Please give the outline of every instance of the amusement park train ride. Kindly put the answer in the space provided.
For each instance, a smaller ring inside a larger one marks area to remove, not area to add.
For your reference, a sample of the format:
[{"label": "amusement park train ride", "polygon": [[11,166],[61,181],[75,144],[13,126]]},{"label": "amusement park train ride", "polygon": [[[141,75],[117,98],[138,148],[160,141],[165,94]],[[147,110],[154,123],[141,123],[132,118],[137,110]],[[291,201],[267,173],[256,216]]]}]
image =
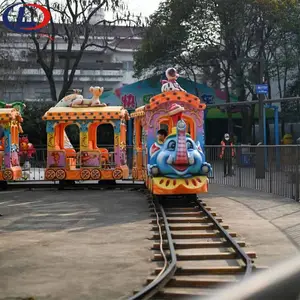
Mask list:
[{"label": "amusement park train ride", "polygon": [[11,181],[19,179],[22,177],[22,170],[20,164],[18,152],[19,152],[19,134],[22,134],[23,132],[21,124],[24,121],[21,114],[25,106],[23,103],[17,102],[10,104],[6,104],[0,101],[0,186],[5,184],[7,181]]},{"label": "amusement park train ride", "polygon": [[[76,90],[74,94],[66,96],[54,107],[48,110],[42,118],[46,121],[47,139],[47,166],[45,172],[45,181],[52,181],[67,182],[86,181],[112,182],[129,178],[129,169],[127,163],[126,134],[126,123],[130,118],[134,118],[134,149],[132,175],[133,180],[143,181],[152,194],[159,196],[168,195],[193,195],[207,192],[208,186],[207,176],[211,170],[211,166],[205,160],[204,149],[204,112],[206,105],[197,97],[184,91],[176,81],[178,75],[172,67],[166,71],[168,80],[163,82],[162,93],[153,97],[147,105],[138,108],[129,116],[128,111],[121,106],[108,106],[100,101],[103,88],[91,86],[90,91],[94,97],[85,100]],[[16,180],[22,176],[21,166],[17,160],[18,142],[18,137],[22,130],[20,125],[22,121],[20,109],[7,107],[0,109],[0,169],[0,181],[11,181]],[[112,124],[114,131],[114,144],[112,149],[97,147],[97,127],[103,124]],[[66,134],[66,127],[72,123],[78,126],[80,133],[80,145],[77,153]],[[160,143],[156,138],[156,132],[161,128],[165,128],[168,134],[164,142]]]}]

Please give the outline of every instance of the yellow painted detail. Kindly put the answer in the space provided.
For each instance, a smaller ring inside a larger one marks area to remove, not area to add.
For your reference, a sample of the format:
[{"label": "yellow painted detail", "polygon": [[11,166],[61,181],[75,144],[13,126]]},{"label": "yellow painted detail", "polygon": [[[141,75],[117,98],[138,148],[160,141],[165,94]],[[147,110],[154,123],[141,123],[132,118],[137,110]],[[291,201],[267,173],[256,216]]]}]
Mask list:
[{"label": "yellow painted detail", "polygon": [[196,189],[200,188],[207,183],[207,179],[208,180],[206,176],[196,176],[191,178],[183,179],[177,179],[162,177],[157,177],[153,178],[153,185],[165,190],[170,190],[175,189],[181,186],[182,187],[186,189]]},{"label": "yellow painted detail", "polygon": [[118,147],[120,144],[120,135],[119,134],[115,134],[114,139],[115,147]]},{"label": "yellow painted detail", "polygon": [[48,133],[47,136],[47,146],[49,150],[50,150],[54,149],[54,133]]},{"label": "yellow painted detail", "polygon": [[1,126],[5,129],[10,129],[11,125],[11,123],[9,122],[5,123]]},{"label": "yellow painted detail", "polygon": [[80,146],[81,150],[88,150],[88,132],[80,132]]}]

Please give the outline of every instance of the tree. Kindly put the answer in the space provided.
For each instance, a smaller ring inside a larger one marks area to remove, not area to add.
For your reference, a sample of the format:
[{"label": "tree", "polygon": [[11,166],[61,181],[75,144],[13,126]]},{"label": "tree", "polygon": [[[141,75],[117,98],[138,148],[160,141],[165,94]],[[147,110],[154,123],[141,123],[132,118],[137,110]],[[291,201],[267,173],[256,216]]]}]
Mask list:
[{"label": "tree", "polygon": [[37,147],[45,147],[47,143],[46,122],[43,121],[41,117],[52,105],[52,103],[46,102],[31,102],[33,103],[28,102],[24,111],[23,120],[22,126],[24,133],[28,134],[28,137],[31,143],[32,143]]},{"label": "tree", "polygon": [[[169,0],[157,13],[152,16],[148,30],[149,34],[145,36],[145,39],[140,50],[135,57],[136,74],[138,75],[151,67],[158,62],[167,62],[171,61],[195,72],[207,71],[208,76],[213,76],[222,82],[227,95],[227,102],[230,102],[230,93],[235,93],[240,101],[246,101],[252,93],[252,99],[256,97],[253,85],[261,83],[263,74],[269,81],[273,75],[271,65],[274,61],[275,54],[278,54],[278,47],[281,43],[283,33],[286,29],[290,14],[294,7],[290,6],[294,0],[279,1],[274,7],[271,0],[229,0],[225,1],[217,0],[197,0],[188,2],[180,0]],[[251,135],[251,126],[254,114],[254,105],[251,110],[247,104],[241,110],[243,125],[243,142],[248,142]],[[233,125],[231,117],[231,110],[227,108],[228,118],[228,130],[233,132]],[[158,28],[166,37],[166,41],[159,37],[153,28]],[[260,64],[265,60],[264,73],[260,73]],[[178,36],[172,32],[178,32],[180,28],[185,33]],[[183,9],[182,4],[189,8],[187,12]],[[186,57],[190,59],[181,60]],[[172,31],[172,26],[176,29]],[[172,34],[167,35],[168,31]],[[188,53],[187,57],[184,53]]]},{"label": "tree", "polygon": [[[139,51],[134,54],[135,63],[134,61],[135,76],[140,78],[143,74],[148,73],[155,74],[160,73],[170,64],[177,65],[175,64],[180,64],[179,57],[186,50],[186,41],[188,37],[188,32],[186,27],[183,23],[188,19],[190,13],[188,9],[189,5],[194,0],[188,0],[185,4],[182,2],[172,0],[168,0],[161,3],[159,8],[151,17],[143,34],[143,38],[144,38]],[[179,5],[176,9],[173,5]]]},{"label": "tree", "polygon": [[[64,97],[71,86],[77,69],[85,51],[88,49],[99,49],[99,55],[108,50],[114,51],[122,41],[118,36],[112,41],[108,38],[112,32],[121,21],[126,25],[139,25],[141,21],[140,17],[131,16],[122,2],[118,0],[70,0],[63,2],[66,4],[58,3],[51,4],[49,0],[44,0],[42,4],[50,11],[52,17],[49,24],[43,34],[47,34],[52,38],[45,38],[36,33],[32,33],[30,38],[34,44],[37,62],[44,71],[49,83],[52,100],[57,101]],[[63,65],[57,65],[56,48],[56,44],[59,40],[62,44],[62,47],[66,49],[66,53]],[[57,87],[54,78],[54,73],[56,69],[63,69],[63,85],[57,99]],[[100,19],[94,22],[93,18],[102,10],[108,10],[114,13],[114,19],[110,21]],[[31,18],[37,18],[36,11],[31,10]],[[75,44],[79,44],[79,48],[75,48]],[[132,35],[138,34],[136,30]],[[97,34],[98,39],[94,39]]]}]

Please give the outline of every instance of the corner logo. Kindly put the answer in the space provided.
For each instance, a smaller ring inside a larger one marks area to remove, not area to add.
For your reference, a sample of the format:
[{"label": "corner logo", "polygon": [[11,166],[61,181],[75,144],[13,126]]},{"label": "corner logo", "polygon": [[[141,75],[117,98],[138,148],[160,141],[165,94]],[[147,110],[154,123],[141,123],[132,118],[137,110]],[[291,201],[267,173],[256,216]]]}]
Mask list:
[{"label": "corner logo", "polygon": [[[33,4],[29,4],[17,3],[8,7],[7,7],[3,14],[3,24],[9,29],[14,31],[18,33],[23,33],[27,34],[30,32],[37,32],[43,28],[47,26],[51,18],[51,14],[49,10],[43,6],[35,3]],[[26,21],[23,21],[25,13],[25,7],[29,8],[39,10],[41,11],[43,15],[43,19],[41,23],[37,23],[32,21],[30,22]],[[9,20],[9,16],[10,12],[17,6],[20,6],[18,12],[18,14],[16,22],[12,22]],[[47,34],[44,34],[40,33],[40,35],[42,35],[49,36],[47,37],[52,40],[55,39]]]}]

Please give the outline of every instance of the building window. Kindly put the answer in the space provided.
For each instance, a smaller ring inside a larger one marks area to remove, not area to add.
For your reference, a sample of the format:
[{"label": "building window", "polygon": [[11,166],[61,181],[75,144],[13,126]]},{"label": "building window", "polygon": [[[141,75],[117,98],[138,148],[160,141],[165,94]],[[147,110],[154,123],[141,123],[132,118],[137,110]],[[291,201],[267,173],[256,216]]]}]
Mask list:
[{"label": "building window", "polygon": [[7,92],[3,94],[3,99],[8,102],[14,102],[21,101],[25,100],[23,98],[23,93],[21,92]]},{"label": "building window", "polygon": [[35,91],[35,96],[36,100],[44,100],[51,99],[51,95],[50,90],[49,88],[36,88]]},{"label": "building window", "polygon": [[133,61],[124,61],[123,64],[123,69],[126,71],[133,71]]},{"label": "building window", "polygon": [[83,88],[74,87],[70,89],[69,89],[67,93],[65,94],[67,95],[74,94],[74,90],[79,90],[81,95],[83,94]]}]

